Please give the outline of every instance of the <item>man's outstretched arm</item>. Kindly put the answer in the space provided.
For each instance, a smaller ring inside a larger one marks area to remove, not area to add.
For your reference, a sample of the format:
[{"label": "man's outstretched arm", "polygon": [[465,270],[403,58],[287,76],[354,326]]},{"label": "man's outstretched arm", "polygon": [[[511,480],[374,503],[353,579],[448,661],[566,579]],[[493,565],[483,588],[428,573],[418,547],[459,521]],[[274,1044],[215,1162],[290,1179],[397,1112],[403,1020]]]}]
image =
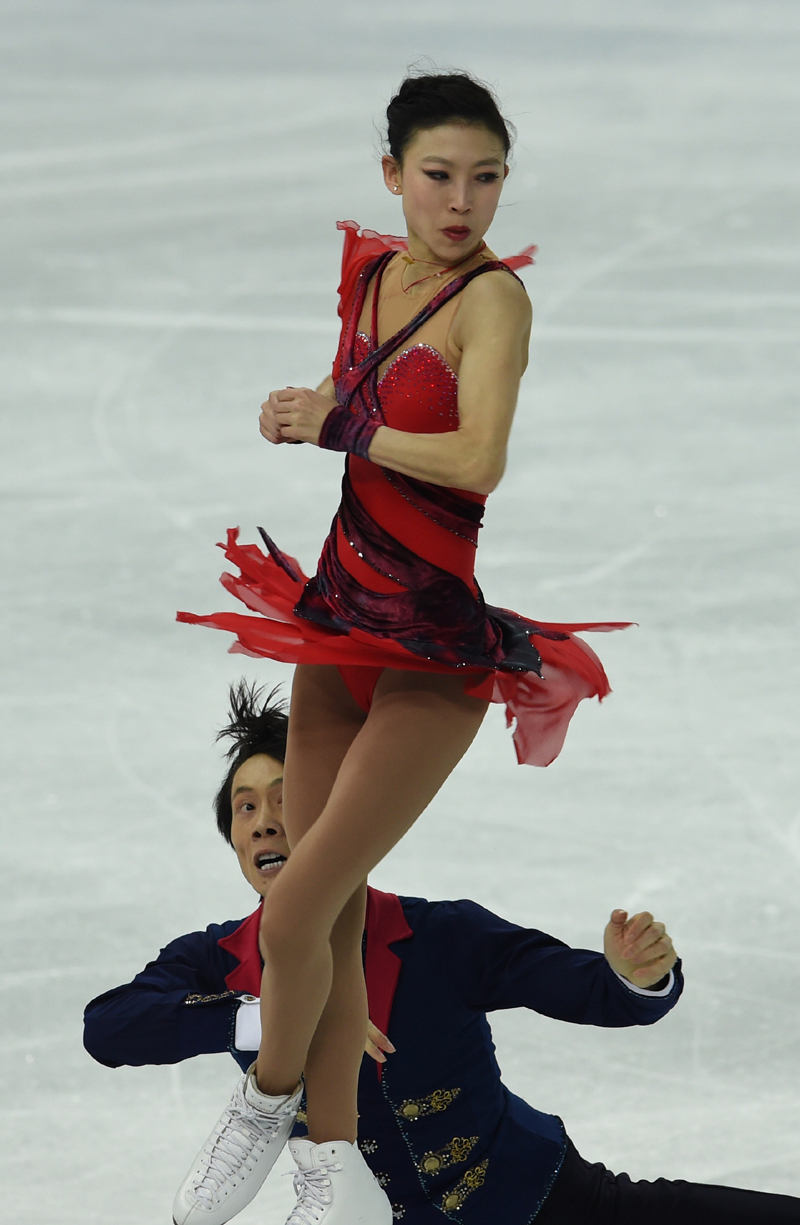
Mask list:
[{"label": "man's outstretched arm", "polygon": [[199,1054],[233,1050],[237,1015],[243,995],[226,988],[225,973],[232,968],[217,944],[223,929],[212,928],[181,937],[172,942],[130,982],[103,993],[88,1004],[84,1016],[84,1044],[90,1055],[107,1066],[175,1063]]},{"label": "man's outstretched arm", "polygon": [[[200,1054],[229,1051],[244,1069],[257,1053],[261,1039],[259,999],[227,987],[224,976],[232,967],[217,941],[225,929],[215,926],[174,940],[130,982],[109,990],[91,1001],[84,1012],[84,1047],[99,1062],[110,1067],[176,1063]],[[370,1022],[365,1050],[376,1062],[383,1063],[395,1049],[387,1037]]]},{"label": "man's outstretched arm", "polygon": [[438,904],[431,917],[430,937],[436,940],[442,974],[466,1003],[484,1012],[523,1006],[553,1018],[575,1023],[611,1027],[650,1024],[660,1019],[677,1002],[683,987],[680,965],[664,928],[645,913],[629,919],[624,911],[615,911],[605,933],[608,954],[572,947],[540,930],[522,928],[469,901]]}]

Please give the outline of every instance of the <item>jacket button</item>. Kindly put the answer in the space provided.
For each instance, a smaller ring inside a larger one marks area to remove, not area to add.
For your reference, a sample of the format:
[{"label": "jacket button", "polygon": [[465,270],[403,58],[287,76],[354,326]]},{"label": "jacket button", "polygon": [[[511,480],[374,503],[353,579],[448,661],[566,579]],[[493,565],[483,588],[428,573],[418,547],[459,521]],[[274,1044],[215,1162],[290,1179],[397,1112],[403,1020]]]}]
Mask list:
[{"label": "jacket button", "polygon": [[429,1156],[423,1160],[423,1171],[430,1173],[434,1173],[440,1169],[442,1162],[438,1156]]},{"label": "jacket button", "polygon": [[452,1210],[459,1206],[460,1199],[459,1195],[455,1193],[452,1193],[445,1197],[443,1203],[443,1207],[448,1210]]},{"label": "jacket button", "polygon": [[419,1113],[419,1106],[414,1103],[408,1102],[403,1105],[402,1110],[403,1116],[407,1118],[415,1118]]}]

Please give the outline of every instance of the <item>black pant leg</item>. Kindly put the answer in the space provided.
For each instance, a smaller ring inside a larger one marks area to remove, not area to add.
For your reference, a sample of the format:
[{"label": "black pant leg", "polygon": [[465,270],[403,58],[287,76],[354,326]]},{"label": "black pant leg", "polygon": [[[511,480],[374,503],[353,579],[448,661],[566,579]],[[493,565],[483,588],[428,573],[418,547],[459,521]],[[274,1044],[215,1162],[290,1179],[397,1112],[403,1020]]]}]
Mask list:
[{"label": "black pant leg", "polygon": [[590,1164],[581,1157],[570,1141],[562,1168],[536,1220],[536,1225],[800,1225],[800,1198],[712,1185],[696,1184],[680,1180],[633,1181],[626,1173],[615,1175],[600,1163]]}]

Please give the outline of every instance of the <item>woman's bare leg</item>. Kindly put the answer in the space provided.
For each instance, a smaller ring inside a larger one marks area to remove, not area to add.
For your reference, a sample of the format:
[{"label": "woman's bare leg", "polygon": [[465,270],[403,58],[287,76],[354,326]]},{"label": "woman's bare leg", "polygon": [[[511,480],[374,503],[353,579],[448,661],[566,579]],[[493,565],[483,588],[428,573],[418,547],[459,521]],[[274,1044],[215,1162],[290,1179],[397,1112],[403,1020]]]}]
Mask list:
[{"label": "woman's bare leg", "polygon": [[305,1072],[308,1130],[311,1139],[318,1143],[334,1139],[355,1141],[357,1132],[357,1093],[359,1073],[364,1053],[368,1016],[368,1006],[362,959],[362,946],[366,901],[366,881],[346,904],[334,926],[330,941],[333,961],[333,973],[331,989],[310,1045],[305,1065]]},{"label": "woman's bare leg", "polygon": [[[315,1119],[321,1114],[332,1129],[329,1138],[353,1139],[352,1103],[356,1098],[358,1073],[366,1035],[367,1004],[361,954],[366,898],[365,881],[346,904],[335,923],[330,938],[332,973],[330,991],[309,1049],[304,1070],[310,1135],[316,1139]],[[291,849],[323,811],[346,752],[368,717],[352,697],[337,669],[330,666],[298,666],[295,672],[284,778],[284,816]],[[343,1048],[351,1056],[342,1060],[338,1057]]]},{"label": "woman's bare leg", "polygon": [[[363,917],[363,884],[368,874],[417,819],[468,748],[485,714],[487,703],[463,694],[463,676],[386,670],[377,684],[371,711],[346,750],[322,811],[315,817],[311,801],[303,814],[301,784],[292,782],[294,772],[315,771],[314,757],[300,761],[303,718],[299,719],[294,747],[297,753],[288,773],[287,831],[294,850],[265,902],[262,935],[265,963],[262,996],[262,1046],[257,1063],[258,1086],[268,1094],[290,1093],[306,1068],[310,1132],[313,1140],[356,1139],[356,1082],[366,1033],[366,1006],[360,951]],[[331,686],[327,707],[331,740],[342,745],[337,691]],[[319,747],[327,743],[323,720],[313,731]],[[298,804],[292,801],[292,787],[297,787]]]}]

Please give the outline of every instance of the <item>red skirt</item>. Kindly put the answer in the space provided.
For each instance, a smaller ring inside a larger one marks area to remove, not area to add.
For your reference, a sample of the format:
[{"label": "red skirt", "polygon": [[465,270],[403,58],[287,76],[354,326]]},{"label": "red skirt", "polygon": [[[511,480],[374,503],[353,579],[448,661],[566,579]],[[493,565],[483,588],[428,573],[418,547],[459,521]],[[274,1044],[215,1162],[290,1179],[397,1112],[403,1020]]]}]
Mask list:
[{"label": "red skirt", "polygon": [[483,700],[505,704],[507,725],[512,728],[518,762],[546,767],[559,755],[571,717],[581,700],[592,697],[602,700],[611,690],[600,659],[575,631],[607,631],[625,628],[629,623],[538,624],[542,630],[567,635],[561,639],[533,633],[530,638],[541,656],[541,674],[455,665],[421,657],[391,638],[377,636],[352,625],[345,633],[297,616],[294,610],[308,581],[295,560],[286,556],[286,568],[254,545],[238,545],[238,529],[230,529],[224,550],[226,558],[242,571],[239,577],[226,572],[220,577],[223,586],[257,616],[231,612],[201,616],[179,611],[177,621],[229,631],[236,636],[230,652],[292,664],[332,665],[338,667],[355,700],[366,710],[378,677],[384,668],[464,674],[464,691]]}]

